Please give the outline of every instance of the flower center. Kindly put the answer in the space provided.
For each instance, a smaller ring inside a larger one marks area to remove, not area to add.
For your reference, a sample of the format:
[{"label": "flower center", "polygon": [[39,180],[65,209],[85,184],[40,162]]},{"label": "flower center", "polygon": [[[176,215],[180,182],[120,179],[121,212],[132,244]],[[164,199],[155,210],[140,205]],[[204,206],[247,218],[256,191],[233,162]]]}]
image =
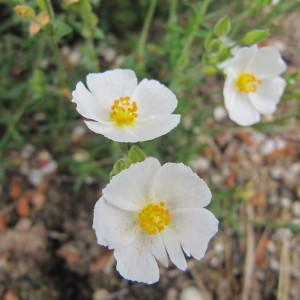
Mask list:
[{"label": "flower center", "polygon": [[171,216],[169,211],[165,206],[163,202],[159,202],[161,203],[151,203],[145,206],[138,214],[138,223],[143,229],[146,233],[150,235],[154,235],[164,230],[164,229],[170,222]]},{"label": "flower center", "polygon": [[120,97],[119,99],[115,100],[111,108],[110,118],[117,126],[121,127],[127,125],[132,125],[138,115],[137,112],[137,105],[135,101],[131,101],[130,97],[126,96],[124,97]]},{"label": "flower center", "polygon": [[262,83],[262,81],[256,78],[256,76],[250,73],[243,72],[239,74],[235,81],[236,88],[242,93],[247,93],[256,92],[257,88],[258,85]]}]

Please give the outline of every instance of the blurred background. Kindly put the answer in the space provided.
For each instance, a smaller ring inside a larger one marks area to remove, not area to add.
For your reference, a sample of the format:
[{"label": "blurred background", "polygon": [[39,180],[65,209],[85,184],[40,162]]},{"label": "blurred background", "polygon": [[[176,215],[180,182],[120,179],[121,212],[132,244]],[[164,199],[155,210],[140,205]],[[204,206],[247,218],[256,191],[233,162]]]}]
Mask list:
[{"label": "blurred background", "polygon": [[[44,0],[30,1],[0,0],[0,280],[0,298],[6,300],[90,299],[95,300],[122,299],[165,300],[299,299],[300,289],[300,144],[300,72],[300,0],[234,0],[230,1],[162,0],[137,1],[123,0]],[[213,192],[213,201],[210,208],[220,220],[220,231],[211,243],[205,258],[199,262],[190,259],[188,272],[182,272],[174,268],[161,269],[161,282],[148,286],[125,281],[116,273],[114,259],[111,252],[97,245],[94,233],[91,227],[93,207],[107,181],[113,165],[125,152],[121,145],[88,131],[71,101],[71,93],[78,81],[85,81],[86,74],[119,67],[134,69],[140,79],[145,77],[157,79],[167,85],[177,94],[179,101],[177,112],[182,114],[182,123],[168,135],[140,145],[148,156],[155,156],[163,162],[170,161],[187,163],[208,183]],[[222,93],[224,77],[216,66],[230,56],[231,48],[238,45],[249,45],[258,42],[262,46],[271,44],[279,48],[289,68],[284,76],[289,85],[275,115],[264,117],[262,122],[252,127],[241,128],[230,121],[224,108]]]}]

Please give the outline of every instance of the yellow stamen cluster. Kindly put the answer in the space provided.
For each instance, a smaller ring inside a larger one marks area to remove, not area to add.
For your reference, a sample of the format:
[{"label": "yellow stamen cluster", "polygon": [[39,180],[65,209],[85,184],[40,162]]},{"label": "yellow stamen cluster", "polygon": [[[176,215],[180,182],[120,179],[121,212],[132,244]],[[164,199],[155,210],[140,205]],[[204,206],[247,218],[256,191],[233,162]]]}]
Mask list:
[{"label": "yellow stamen cluster", "polygon": [[239,74],[235,81],[235,85],[238,91],[242,93],[251,93],[256,92],[257,88],[258,85],[262,83],[262,81],[256,78],[256,76],[250,73],[243,72]]},{"label": "yellow stamen cluster", "polygon": [[169,210],[166,208],[163,202],[159,202],[161,203],[151,203],[147,205],[139,212],[138,217],[138,223],[143,229],[146,233],[150,235],[154,235],[164,230],[165,227],[170,223],[171,217]]},{"label": "yellow stamen cluster", "polygon": [[111,107],[111,111],[110,116],[112,120],[117,126],[121,127],[127,125],[132,125],[138,115],[137,112],[137,105],[135,101],[130,101],[130,97],[126,96],[125,97],[121,97],[117,100],[113,100],[115,101]]}]

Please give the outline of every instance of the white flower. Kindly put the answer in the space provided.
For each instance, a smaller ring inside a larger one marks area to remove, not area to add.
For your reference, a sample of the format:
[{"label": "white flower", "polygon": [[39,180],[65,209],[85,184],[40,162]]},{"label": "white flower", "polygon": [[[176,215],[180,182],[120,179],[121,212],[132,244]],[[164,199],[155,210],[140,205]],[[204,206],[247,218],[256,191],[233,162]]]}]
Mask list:
[{"label": "white flower", "polygon": [[158,160],[153,158],[148,158],[142,162],[134,164],[127,169],[112,178],[111,182],[104,188],[102,198],[95,204],[93,227],[96,233],[98,243],[114,250],[114,255],[117,261],[117,270],[126,279],[150,284],[159,281],[159,270],[157,261],[167,267],[170,259],[179,269],[184,270],[188,267],[184,253],[197,259],[201,259],[205,254],[209,241],[218,230],[218,221],[213,214],[203,207],[208,205],[211,199],[211,193],[205,182],[201,179],[188,167],[182,164],[168,163],[161,166]]},{"label": "white flower", "polygon": [[165,86],[155,80],[144,79],[138,85],[136,75],[132,70],[117,69],[100,73],[92,73],[87,75],[87,89],[82,82],[77,83],[76,88],[73,92],[73,100],[77,105],[77,111],[84,117],[89,120],[85,122],[89,129],[106,137],[115,141],[122,142],[136,142],[150,140],[165,134],[177,126],[180,120],[180,116],[171,113],[175,110],[177,104],[177,100],[175,95]]},{"label": "white flower", "polygon": [[255,44],[254,46],[241,48],[235,53],[234,57],[226,61],[219,66],[224,69],[227,76],[223,92],[225,100],[225,106],[228,111],[230,119],[243,126],[247,126],[256,123],[260,120],[260,114],[272,114],[276,109],[276,107],[283,93],[286,83],[279,75],[286,70],[286,64],[282,59],[278,50],[274,47],[268,47],[258,48]]}]

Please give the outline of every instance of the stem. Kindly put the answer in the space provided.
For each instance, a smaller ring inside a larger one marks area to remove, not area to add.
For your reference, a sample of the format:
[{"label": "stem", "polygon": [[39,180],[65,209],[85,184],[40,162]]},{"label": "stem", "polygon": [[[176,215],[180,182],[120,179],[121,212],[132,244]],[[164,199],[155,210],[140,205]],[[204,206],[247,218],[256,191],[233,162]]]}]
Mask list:
[{"label": "stem", "polygon": [[55,15],[53,7],[52,2],[51,0],[45,0],[47,12],[50,18],[50,37],[52,50],[56,58],[56,64],[57,64],[60,81],[63,83],[66,81],[66,76],[64,67],[64,63],[61,56],[59,47],[56,40],[55,39],[55,29],[54,25],[55,19]]},{"label": "stem", "polygon": [[172,82],[171,86],[175,86],[175,88],[180,80],[181,74],[183,74],[183,71],[188,64],[190,59],[191,49],[193,43],[197,33],[199,26],[203,23],[206,12],[212,0],[205,0],[196,10],[196,14],[192,21],[191,20],[190,26],[191,28],[187,36],[183,41],[183,47],[175,66],[172,78]]},{"label": "stem", "polygon": [[143,61],[144,57],[144,51],[146,40],[147,40],[150,27],[157,4],[157,0],[150,0],[150,4],[145,20],[138,44],[137,55],[138,60],[139,60]]}]

